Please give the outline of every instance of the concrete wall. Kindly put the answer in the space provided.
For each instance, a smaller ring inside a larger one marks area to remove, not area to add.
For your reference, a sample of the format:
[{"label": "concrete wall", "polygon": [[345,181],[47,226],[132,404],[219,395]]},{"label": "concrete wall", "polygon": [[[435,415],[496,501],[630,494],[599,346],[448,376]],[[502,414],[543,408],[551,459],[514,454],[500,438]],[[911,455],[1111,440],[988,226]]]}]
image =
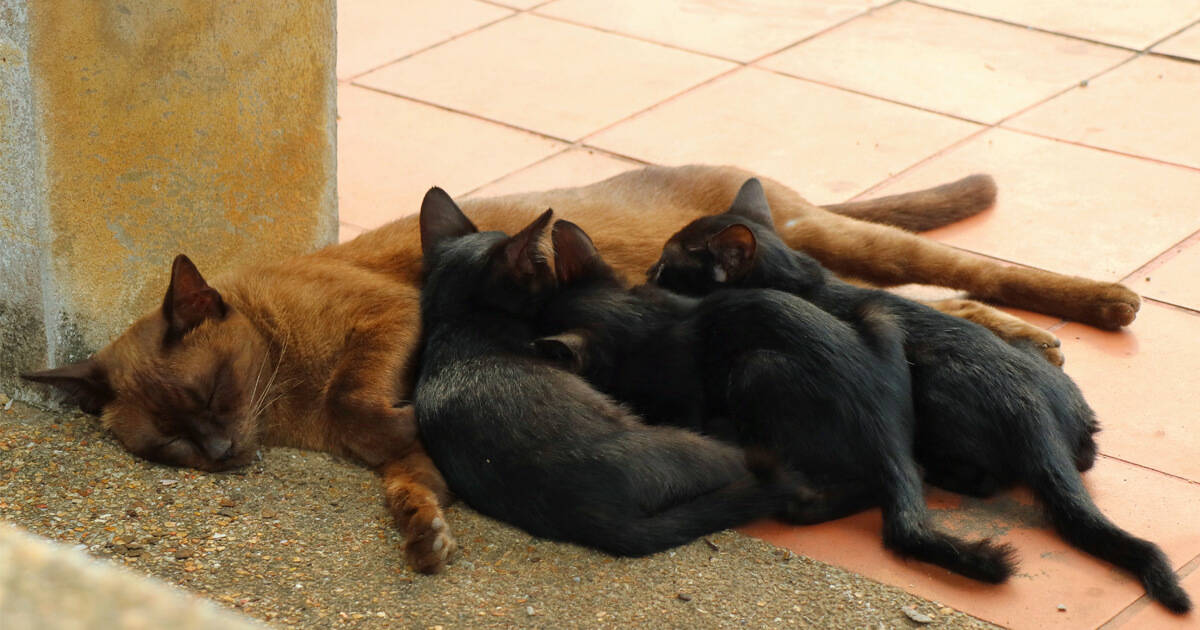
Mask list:
[{"label": "concrete wall", "polygon": [[229,0],[0,0],[0,265],[0,390],[28,395],[14,378],[21,371],[79,360],[105,344],[138,315],[161,300],[174,254],[187,253],[207,275],[247,262],[315,249],[336,239],[334,0],[275,0],[266,3]]}]

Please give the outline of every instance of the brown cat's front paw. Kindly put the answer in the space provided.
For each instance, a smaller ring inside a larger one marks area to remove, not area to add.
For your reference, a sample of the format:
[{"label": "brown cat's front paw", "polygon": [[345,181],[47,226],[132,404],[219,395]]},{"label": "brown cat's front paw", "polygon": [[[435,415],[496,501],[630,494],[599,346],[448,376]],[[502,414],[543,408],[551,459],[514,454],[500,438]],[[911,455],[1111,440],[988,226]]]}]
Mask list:
[{"label": "brown cat's front paw", "polygon": [[442,571],[457,548],[455,541],[440,510],[429,510],[433,514],[419,513],[412,518],[406,531],[405,550],[409,565],[419,573],[434,574]]},{"label": "brown cat's front paw", "polygon": [[1102,285],[1096,293],[1091,308],[1094,319],[1091,323],[1103,329],[1116,330],[1133,322],[1140,307],[1141,300],[1137,294],[1120,284]]},{"label": "brown cat's front paw", "polygon": [[1039,345],[1045,359],[1053,365],[1061,367],[1065,364],[1065,356],[1059,347],[1060,343],[1053,346],[1043,345]]}]

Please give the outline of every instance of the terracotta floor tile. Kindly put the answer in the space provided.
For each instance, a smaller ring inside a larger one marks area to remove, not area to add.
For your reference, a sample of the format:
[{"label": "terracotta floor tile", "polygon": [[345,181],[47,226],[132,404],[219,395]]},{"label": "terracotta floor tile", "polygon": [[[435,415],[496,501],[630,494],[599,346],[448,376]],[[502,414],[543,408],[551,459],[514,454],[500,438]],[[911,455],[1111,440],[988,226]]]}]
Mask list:
[{"label": "terracotta floor tile", "polygon": [[791,185],[816,204],[841,201],[978,129],[975,125],[752,68],[748,68],[708,84],[588,139],[586,143],[654,163],[675,164],[698,162],[737,164]]},{"label": "terracotta floor tile", "polygon": [[991,130],[895,179],[873,194],[888,194],[935,185],[976,172],[992,173],[1000,191],[995,209],[925,235],[968,250],[1044,269],[1105,280],[1120,280],[1200,227],[1200,212],[1196,211],[1195,191],[1200,190],[1200,172],[998,129]]},{"label": "terracotta floor tile", "polygon": [[525,14],[463,37],[362,77],[361,83],[562,138],[574,139],[617,121],[732,67],[730,63],[561,22]]},{"label": "terracotta floor tile", "polygon": [[[1170,630],[1190,627],[1194,628],[1197,623],[1198,614],[1194,611],[1187,617],[1182,618],[1171,614],[1148,598],[1144,597],[1120,615],[1102,626],[1099,630]],[[1185,575],[1181,581],[1183,588],[1195,599],[1200,596],[1200,569],[1198,559],[1192,562],[1190,567],[1191,571]]]},{"label": "terracotta floor tile", "polygon": [[345,242],[353,239],[365,231],[365,229],[358,226],[342,222],[339,225],[338,243]]},{"label": "terracotta floor tile", "polygon": [[1091,81],[1086,88],[1078,87],[1005,123],[1005,126],[1090,145],[1182,164],[1200,168],[1200,116],[1196,110],[1200,99],[1200,64],[1149,55],[1135,60]]},{"label": "terracotta floor tile", "polygon": [[[880,539],[880,516],[877,510],[817,526],[795,527],[772,522],[757,523],[742,530],[808,556],[828,562],[1013,629],[1094,628],[1114,616],[1144,593],[1140,584],[1126,573],[1069,546],[1047,526],[1040,510],[1026,490],[1017,490],[989,500],[966,499],[940,491],[929,492],[929,503],[940,526],[960,535],[976,538],[987,536],[1015,545],[1020,555],[1019,573],[1004,585],[995,586],[975,582],[923,563],[905,561],[883,549]],[[1101,458],[1096,467],[1084,475],[1087,487],[1100,508],[1122,528],[1160,544],[1177,568],[1200,553],[1200,530],[1193,525],[1200,519],[1200,486],[1111,459]]]},{"label": "terracotta floor tile", "polygon": [[537,6],[546,4],[553,0],[490,0],[494,3],[518,9],[526,10]]},{"label": "terracotta floor tile", "polygon": [[340,219],[354,225],[370,228],[418,210],[421,199],[430,186],[440,185],[453,195],[458,195],[562,150],[565,145],[525,132],[388,95],[353,86],[340,86],[339,90],[338,179]]},{"label": "terracotta floor tile", "polygon": [[1130,284],[1144,295],[1172,304],[1200,311],[1200,238],[1194,237],[1177,248],[1178,253],[1161,265],[1132,279]]},{"label": "terracotta floor tile", "polygon": [[440,0],[436,3],[417,0],[339,0],[337,4],[337,75],[339,79],[349,78],[507,15],[514,12],[497,6],[473,0]]},{"label": "terracotta floor tile", "polygon": [[794,75],[991,124],[1056,93],[1125,59],[1132,53],[924,6],[902,3],[874,11],[789,50],[761,61],[761,65]]},{"label": "terracotta floor tile", "polygon": [[1102,453],[1200,483],[1200,372],[1200,315],[1146,302],[1130,328],[1123,332],[1111,333],[1072,323],[1057,331],[1067,356],[1066,371],[1074,378],[1097,413],[1104,430],[1097,436]]},{"label": "terracotta floor tile", "polygon": [[733,3],[686,0],[558,0],[537,10],[539,14],[550,15],[642,38],[740,61],[748,61],[785,47],[861,13],[874,5],[882,4],[887,0],[838,0],[822,2],[796,2],[792,0],[761,0]]},{"label": "terracotta floor tile", "polygon": [[1169,39],[1153,48],[1154,52],[1200,60],[1200,23]]},{"label": "terracotta floor tile", "polygon": [[635,162],[617,158],[592,150],[576,148],[557,155],[504,177],[471,193],[468,197],[488,197],[520,192],[552,189],[585,185],[642,166]]},{"label": "terracotta floor tile", "polygon": [[1200,2],[1193,0],[1139,0],[1135,2],[1115,2],[1111,0],[1075,0],[1068,3],[1042,0],[923,0],[928,3],[956,9],[975,14],[1141,50],[1200,17]]}]

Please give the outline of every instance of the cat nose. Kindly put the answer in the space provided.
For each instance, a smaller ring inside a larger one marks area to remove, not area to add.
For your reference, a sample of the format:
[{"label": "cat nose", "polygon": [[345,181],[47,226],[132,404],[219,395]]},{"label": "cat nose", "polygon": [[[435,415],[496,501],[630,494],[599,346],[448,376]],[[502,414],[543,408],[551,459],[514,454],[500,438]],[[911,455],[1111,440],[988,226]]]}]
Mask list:
[{"label": "cat nose", "polygon": [[211,436],[204,439],[201,443],[202,448],[210,459],[216,461],[227,459],[231,455],[232,447],[232,442],[229,438],[222,436]]}]

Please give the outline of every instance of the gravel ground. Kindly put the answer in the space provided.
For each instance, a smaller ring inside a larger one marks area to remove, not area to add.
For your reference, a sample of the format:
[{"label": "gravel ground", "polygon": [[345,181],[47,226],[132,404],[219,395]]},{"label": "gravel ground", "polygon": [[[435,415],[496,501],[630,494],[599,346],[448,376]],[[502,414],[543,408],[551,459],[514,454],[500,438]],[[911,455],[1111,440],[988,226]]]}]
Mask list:
[{"label": "gravel ground", "polygon": [[322,454],[275,448],[242,472],[214,474],[170,468],[132,459],[89,416],[46,412],[17,403],[0,412],[0,518],[133,569],[171,582],[249,615],[281,626],[380,628],[542,627],[553,628],[593,627],[918,628],[901,609],[910,606],[932,618],[931,628],[990,628],[994,626],[920,598],[734,532],[724,532],[670,552],[637,560],[616,559],[573,546],[538,540],[457,505],[447,515],[462,550],[445,574],[427,578],[404,568],[399,538],[383,508],[377,481],[369,471]]}]

